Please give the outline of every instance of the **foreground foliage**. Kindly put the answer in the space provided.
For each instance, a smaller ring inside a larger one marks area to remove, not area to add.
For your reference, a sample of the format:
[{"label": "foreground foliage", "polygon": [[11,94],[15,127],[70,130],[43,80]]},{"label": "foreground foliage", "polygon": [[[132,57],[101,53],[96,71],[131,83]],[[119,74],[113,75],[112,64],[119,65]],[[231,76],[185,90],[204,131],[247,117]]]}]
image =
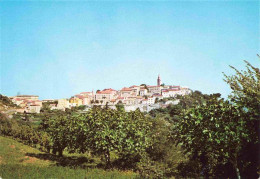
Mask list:
[{"label": "foreground foliage", "polygon": [[61,156],[65,148],[71,152],[84,152],[89,151],[96,155],[103,155],[107,166],[111,164],[110,157],[110,153],[114,152],[121,158],[119,159],[140,158],[141,153],[149,146],[149,140],[151,121],[150,123],[139,110],[128,113],[122,110],[115,110],[108,108],[95,107],[84,114],[73,113],[69,115],[66,113],[56,113],[49,118],[44,120],[40,127],[51,137],[52,146],[54,155],[57,152]]},{"label": "foreground foliage", "polygon": [[[129,171],[107,170],[92,167],[82,168],[83,163],[77,166],[70,166],[68,163],[74,161],[77,156],[73,156],[73,158],[67,160],[66,163],[63,163],[63,166],[58,166],[61,164],[57,162],[64,159],[64,157],[60,158],[55,158],[60,160],[54,160],[51,158],[44,158],[40,157],[48,155],[35,149],[27,146],[5,137],[0,137],[0,177],[9,179],[16,178],[76,178],[120,178],[124,179],[129,178],[138,178],[138,175],[133,172]],[[84,158],[78,158],[78,163]],[[86,160],[86,163],[89,163],[89,160]]]}]

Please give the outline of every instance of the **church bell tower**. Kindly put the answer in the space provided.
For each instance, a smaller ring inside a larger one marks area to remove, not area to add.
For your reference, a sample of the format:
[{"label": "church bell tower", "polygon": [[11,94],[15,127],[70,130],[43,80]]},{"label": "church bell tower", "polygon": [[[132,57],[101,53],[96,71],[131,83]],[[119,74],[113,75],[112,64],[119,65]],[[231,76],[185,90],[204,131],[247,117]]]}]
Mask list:
[{"label": "church bell tower", "polygon": [[157,82],[157,86],[160,86],[161,84],[160,74],[159,76],[158,74]]}]

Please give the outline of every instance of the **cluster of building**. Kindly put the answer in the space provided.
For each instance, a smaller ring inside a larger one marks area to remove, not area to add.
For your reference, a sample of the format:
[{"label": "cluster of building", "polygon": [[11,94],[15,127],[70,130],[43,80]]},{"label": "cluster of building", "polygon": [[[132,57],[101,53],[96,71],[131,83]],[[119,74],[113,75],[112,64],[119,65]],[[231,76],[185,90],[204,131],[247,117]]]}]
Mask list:
[{"label": "cluster of building", "polygon": [[95,92],[82,92],[73,96],[69,99],[48,100],[44,100],[40,101],[37,96],[22,95],[13,97],[11,97],[12,101],[23,108],[25,112],[32,113],[39,113],[43,103],[48,103],[51,110],[52,109],[64,110],[68,108],[84,105],[90,108],[94,105],[106,106],[105,105],[115,109],[117,104],[121,104],[124,105],[126,111],[134,110],[138,108],[142,111],[149,111],[153,109],[163,107],[164,103],[159,103],[162,99],[166,98],[175,97],[178,95],[188,95],[191,91],[189,88],[185,87],[169,85],[162,85],[161,82],[160,76],[158,76],[157,85],[154,86],[144,85],[125,87],[120,90],[115,90],[110,88],[102,90],[103,91],[98,90]]},{"label": "cluster of building", "polygon": [[34,113],[39,113],[43,103],[40,99],[39,101],[39,96],[35,95],[18,95],[14,97],[9,97],[12,101],[14,103],[20,107],[22,108],[18,109],[17,108],[17,112],[21,112]]}]

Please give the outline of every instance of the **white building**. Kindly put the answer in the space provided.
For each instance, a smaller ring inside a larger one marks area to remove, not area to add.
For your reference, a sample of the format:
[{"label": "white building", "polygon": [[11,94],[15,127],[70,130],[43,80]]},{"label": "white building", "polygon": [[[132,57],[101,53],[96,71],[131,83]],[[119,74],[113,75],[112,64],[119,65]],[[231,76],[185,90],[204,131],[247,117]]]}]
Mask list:
[{"label": "white building", "polygon": [[149,91],[149,93],[153,94],[157,93],[161,94],[161,92],[162,86],[147,86]]},{"label": "white building", "polygon": [[155,103],[155,99],[157,98],[153,97],[148,97],[148,99],[147,104],[150,105]]},{"label": "white building", "polygon": [[162,90],[162,94],[163,98],[175,97],[176,95],[180,93],[180,90],[174,89],[168,89],[166,90]]},{"label": "white building", "polygon": [[174,100],[167,101],[166,100],[165,105],[171,105],[169,104],[176,105],[181,101],[178,99]]},{"label": "white building", "polygon": [[140,92],[140,88],[142,87],[134,85],[128,88],[132,89],[132,93],[134,96],[138,96]]},{"label": "white building", "polygon": [[141,104],[146,105],[148,104],[148,99],[143,99],[141,102]]},{"label": "white building", "polygon": [[68,99],[58,99],[57,109],[64,110],[66,109],[64,108],[70,108],[70,104]]},{"label": "white building", "polygon": [[141,87],[139,92],[140,96],[144,96],[147,95],[148,92],[147,89],[146,89],[143,87]]},{"label": "white building", "polygon": [[40,113],[41,107],[42,106],[35,104],[33,104],[26,107],[26,112],[31,113]]},{"label": "white building", "polygon": [[127,97],[134,96],[134,93],[131,88],[127,88],[125,87],[121,89],[120,92],[120,96],[123,97]]},{"label": "white building", "polygon": [[161,94],[157,93],[156,93],[154,94],[153,94],[152,98],[153,96],[156,100],[157,97],[158,100],[163,99],[163,96]]},{"label": "white building", "polygon": [[117,91],[113,89],[109,88],[110,89],[105,89],[101,91],[98,91],[95,96],[95,101],[98,101],[98,104],[105,105],[111,101],[112,99],[116,99],[117,97]]},{"label": "white building", "polygon": [[191,93],[192,91],[187,87],[181,87],[181,95],[187,95]]}]

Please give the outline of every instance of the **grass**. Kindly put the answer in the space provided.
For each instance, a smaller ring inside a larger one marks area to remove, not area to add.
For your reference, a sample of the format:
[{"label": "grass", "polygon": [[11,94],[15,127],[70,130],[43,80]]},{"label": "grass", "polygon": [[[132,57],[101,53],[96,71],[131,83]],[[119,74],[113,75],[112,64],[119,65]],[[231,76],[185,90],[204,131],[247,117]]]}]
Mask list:
[{"label": "grass", "polygon": [[68,178],[72,179],[89,178],[93,179],[98,178],[110,179],[111,178],[125,179],[132,178],[139,178],[137,174],[131,171],[107,170],[101,168],[97,168],[97,163],[95,159],[89,158],[83,155],[66,155],[63,157],[59,157],[54,155],[41,152],[34,148],[27,146],[9,138],[0,136],[0,178],[6,179],[10,178],[14,179],[19,178],[35,178],[39,179],[44,178]]}]

